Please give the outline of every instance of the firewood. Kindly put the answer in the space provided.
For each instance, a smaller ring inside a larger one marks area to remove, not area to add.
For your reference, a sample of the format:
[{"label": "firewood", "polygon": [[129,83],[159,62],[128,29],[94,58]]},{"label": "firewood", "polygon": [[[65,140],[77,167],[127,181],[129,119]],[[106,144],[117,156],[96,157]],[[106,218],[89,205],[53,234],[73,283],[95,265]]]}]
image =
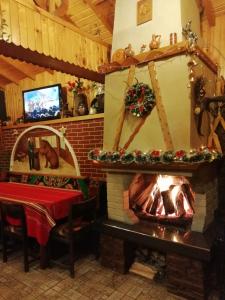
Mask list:
[{"label": "firewood", "polygon": [[149,212],[150,209],[154,201],[154,199],[151,195],[150,193],[147,199],[142,207],[142,210],[145,212]]},{"label": "firewood", "polygon": [[138,262],[134,262],[129,270],[129,272],[140,275],[144,277],[149,279],[153,279],[155,275],[158,272],[155,270],[150,266],[148,266]]},{"label": "firewood", "polygon": [[161,195],[160,191],[158,188],[156,192],[154,195],[154,200],[151,207],[149,211],[150,214],[155,215],[156,213],[159,202]]},{"label": "firewood", "polygon": [[184,196],[182,192],[180,192],[177,194],[176,201],[176,215],[180,217],[184,216],[185,215],[184,200],[185,202]]},{"label": "firewood", "polygon": [[171,198],[171,193],[168,189],[167,191],[162,191],[161,194],[163,199],[163,203],[165,210],[166,215],[174,213],[175,211],[174,205]]},{"label": "firewood", "polygon": [[181,185],[181,189],[186,196],[193,211],[194,213],[194,196],[191,190],[190,185],[190,184],[185,183]]},{"label": "firewood", "polygon": [[144,203],[148,200],[153,187],[154,187],[154,186],[156,182],[157,181],[153,179],[148,185],[148,186],[143,189],[142,187],[142,190],[139,195],[136,196],[136,204],[140,206],[144,205]]}]

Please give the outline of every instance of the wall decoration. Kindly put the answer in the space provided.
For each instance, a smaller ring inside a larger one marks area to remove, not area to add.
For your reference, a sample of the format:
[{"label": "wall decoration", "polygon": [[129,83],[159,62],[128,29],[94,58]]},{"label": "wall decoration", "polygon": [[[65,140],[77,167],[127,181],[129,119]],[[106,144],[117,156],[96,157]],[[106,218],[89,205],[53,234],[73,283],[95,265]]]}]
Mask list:
[{"label": "wall decoration", "polygon": [[126,58],[125,51],[125,49],[119,48],[121,49],[117,49],[112,55],[111,63],[112,62],[116,62],[120,64],[122,64]]},{"label": "wall decoration", "polygon": [[222,159],[222,154],[217,150],[208,148],[204,146],[198,149],[191,149],[190,151],[180,150],[174,151],[170,150],[168,151],[156,150],[152,150],[145,153],[140,150],[128,151],[121,149],[118,151],[107,151],[97,148],[90,151],[88,155],[89,159],[95,161],[105,163],[138,164],[144,164],[166,163],[166,164],[171,163],[191,163],[210,162],[216,159]]},{"label": "wall decoration", "polygon": [[88,89],[84,87],[84,82],[80,80],[80,78],[77,79],[79,80],[72,81],[68,81],[68,91],[72,92],[74,96],[75,108],[76,106],[75,110],[79,116],[84,115],[85,115],[89,113],[88,108],[87,95],[86,97],[85,91]]},{"label": "wall decoration", "polygon": [[197,34],[192,31],[191,26],[191,21],[190,21],[184,26],[186,27],[182,28],[182,33],[186,40],[187,40],[188,44],[188,48],[189,52],[191,52],[195,51],[197,44],[198,37]]},{"label": "wall decoration", "polygon": [[158,49],[160,45],[160,43],[161,35],[152,34],[152,39],[149,45],[149,49],[151,50]]},{"label": "wall decoration", "polygon": [[150,113],[153,108],[154,108],[155,104],[155,99],[154,94],[151,88],[146,84],[137,82],[137,83],[131,86],[128,90],[125,99],[125,107],[127,111],[131,112],[134,116],[141,117],[142,117]]},{"label": "wall decoration", "polygon": [[65,130],[59,131],[49,126],[37,125],[28,128],[18,136],[18,137],[12,151],[10,163],[10,171],[37,174],[62,175],[63,174],[69,176],[79,176],[80,174],[79,168],[76,156],[71,146],[65,136]]},{"label": "wall decoration", "polygon": [[132,49],[132,45],[129,43],[127,47],[125,49],[125,54],[126,58],[129,57],[133,57],[135,54],[134,50]]},{"label": "wall decoration", "polygon": [[139,0],[137,3],[137,25],[139,25],[149,21],[152,20],[152,0]]},{"label": "wall decoration", "polygon": [[170,45],[173,45],[177,43],[177,33],[170,33]]}]

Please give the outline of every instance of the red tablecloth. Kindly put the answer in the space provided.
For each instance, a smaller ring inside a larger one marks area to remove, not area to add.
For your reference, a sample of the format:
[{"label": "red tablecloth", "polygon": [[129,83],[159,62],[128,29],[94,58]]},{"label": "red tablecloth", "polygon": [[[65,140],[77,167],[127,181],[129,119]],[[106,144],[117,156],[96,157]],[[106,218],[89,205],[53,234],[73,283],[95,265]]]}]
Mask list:
[{"label": "red tablecloth", "polygon": [[83,200],[83,196],[81,191],[75,190],[71,190],[39,186],[8,182],[0,182],[0,201],[5,199],[11,201],[19,203],[24,204],[25,208],[27,222],[28,232],[28,236],[36,238],[40,245],[46,245],[49,235],[51,228],[55,225],[55,221],[68,216],[69,209],[71,203],[78,202]]}]

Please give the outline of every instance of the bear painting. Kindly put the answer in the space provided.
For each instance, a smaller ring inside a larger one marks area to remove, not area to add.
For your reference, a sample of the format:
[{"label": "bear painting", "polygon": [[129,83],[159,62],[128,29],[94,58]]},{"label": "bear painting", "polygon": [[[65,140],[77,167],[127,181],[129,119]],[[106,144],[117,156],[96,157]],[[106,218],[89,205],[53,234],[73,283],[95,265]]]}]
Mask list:
[{"label": "bear painting", "polygon": [[46,160],[45,167],[46,169],[48,166],[52,169],[56,169],[59,168],[59,158],[57,153],[53,147],[50,144],[47,140],[41,140],[40,143],[40,147],[39,152],[40,154],[45,156]]}]

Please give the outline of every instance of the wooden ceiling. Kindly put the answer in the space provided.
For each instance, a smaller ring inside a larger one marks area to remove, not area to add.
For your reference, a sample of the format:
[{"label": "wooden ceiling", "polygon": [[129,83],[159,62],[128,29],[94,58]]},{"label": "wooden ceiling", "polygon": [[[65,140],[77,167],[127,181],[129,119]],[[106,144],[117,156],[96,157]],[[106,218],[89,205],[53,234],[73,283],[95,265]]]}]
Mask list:
[{"label": "wooden ceiling", "polygon": [[71,23],[78,28],[84,32],[92,35],[109,44],[111,44],[112,40],[113,26],[114,20],[115,0],[30,0],[36,5],[41,8]]},{"label": "wooden ceiling", "polygon": [[[115,0],[26,0],[36,5],[61,18],[71,23],[82,31],[92,35],[109,44],[110,45],[112,41],[113,26],[114,20]],[[44,68],[2,56],[0,56],[1,71],[0,74],[0,88],[4,89],[7,84],[12,83],[19,84],[19,81],[25,78],[35,79],[35,75],[46,70]],[[196,0],[201,7],[204,7],[204,15],[212,25],[216,15],[225,14],[225,0]]]}]

